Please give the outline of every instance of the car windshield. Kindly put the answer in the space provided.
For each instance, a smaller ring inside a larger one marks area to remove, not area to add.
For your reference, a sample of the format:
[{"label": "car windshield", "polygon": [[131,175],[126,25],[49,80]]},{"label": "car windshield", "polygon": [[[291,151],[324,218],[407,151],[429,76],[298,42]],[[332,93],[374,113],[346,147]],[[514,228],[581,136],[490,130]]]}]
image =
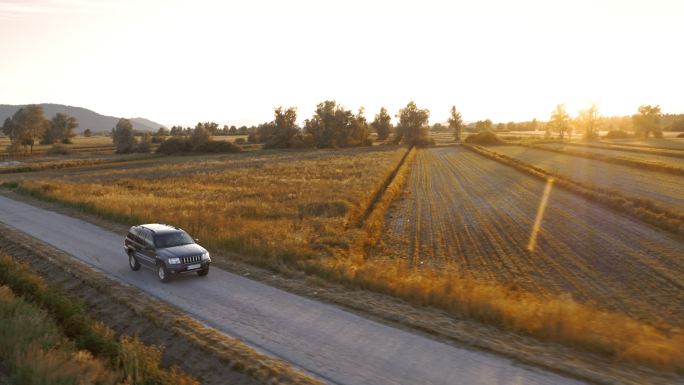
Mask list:
[{"label": "car windshield", "polygon": [[162,234],[155,235],[155,244],[157,248],[165,248],[177,246],[194,243],[193,239],[186,233],[181,231],[182,232],[177,232]]}]

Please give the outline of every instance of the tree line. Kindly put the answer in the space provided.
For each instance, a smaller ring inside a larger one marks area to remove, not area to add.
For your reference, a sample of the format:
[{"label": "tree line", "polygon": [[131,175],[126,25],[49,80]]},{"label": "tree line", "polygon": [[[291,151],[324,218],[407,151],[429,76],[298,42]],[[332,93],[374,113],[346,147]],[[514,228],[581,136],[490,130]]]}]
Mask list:
[{"label": "tree line", "polygon": [[[605,123],[610,120],[602,117],[597,104],[591,104],[588,108],[581,110],[575,119],[571,118],[566,109],[564,104],[558,104],[551,114],[551,118],[546,126],[547,136],[556,133],[562,141],[566,135],[570,137],[575,129],[582,131],[584,139],[597,139],[600,128],[613,128]],[[631,129],[635,134],[644,138],[654,137],[660,139],[663,135],[663,128],[661,122],[663,115],[659,106],[646,105],[642,105],[637,108],[637,113],[633,114],[630,118],[622,119],[622,124],[620,131],[628,131],[631,123]]]},{"label": "tree line", "polygon": [[32,152],[34,144],[38,141],[42,144],[52,144],[57,143],[70,144],[72,138],[76,135],[74,131],[79,125],[76,118],[63,113],[56,113],[51,119],[47,119],[44,114],[43,108],[39,105],[28,105],[17,110],[12,116],[5,119],[2,128],[2,133],[11,139],[11,144],[9,150],[11,152],[16,152],[22,147]]},{"label": "tree line", "polygon": [[[382,107],[371,122],[367,121],[363,107],[355,113],[333,100],[327,100],[318,104],[312,117],[304,120],[304,124],[300,127],[297,123],[297,110],[293,107],[279,107],[274,110],[274,117],[272,121],[260,124],[249,134],[248,141],[252,143],[263,143],[265,148],[339,148],[372,145],[371,132],[376,131],[378,140],[411,145],[425,145],[430,143],[429,134],[429,110],[420,108],[412,100],[394,116],[398,119],[396,126],[391,123],[392,119],[386,108]],[[459,138],[463,123],[460,115],[453,106],[449,126]]]},{"label": "tree line", "polygon": [[[545,122],[534,119],[530,121],[520,122],[494,123],[491,119],[480,120],[465,125],[464,129],[469,132],[489,132],[532,131],[545,131],[547,138],[556,135],[561,139],[572,136],[572,132],[581,132],[584,138],[591,139],[596,139],[602,129],[614,133],[621,133],[626,136],[628,132],[633,132],[637,135],[646,138],[651,137],[662,137],[664,131],[684,131],[684,114],[663,114],[659,106],[643,105],[638,108],[636,113],[630,116],[618,117],[610,117],[602,116],[597,104],[591,104],[587,108],[580,110],[576,116],[572,117],[568,112],[564,104],[558,104],[551,114],[549,120]],[[435,123],[430,129],[435,132],[445,132],[453,129],[440,123]]]}]

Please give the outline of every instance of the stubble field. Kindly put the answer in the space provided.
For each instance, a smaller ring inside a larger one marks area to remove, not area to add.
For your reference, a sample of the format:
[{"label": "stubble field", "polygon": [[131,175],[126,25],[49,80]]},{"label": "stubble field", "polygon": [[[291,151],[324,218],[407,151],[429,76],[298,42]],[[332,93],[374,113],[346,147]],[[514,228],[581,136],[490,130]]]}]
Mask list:
[{"label": "stubble field", "polygon": [[420,150],[403,194],[388,214],[383,250],[376,257],[404,258],[409,265],[452,270],[456,276],[466,273],[479,278],[525,289],[541,295],[566,293],[583,302],[651,321],[664,321],[677,324],[684,318],[684,260],[680,259],[684,243],[649,226],[628,218],[560,189],[551,189],[534,251],[528,249],[536,217],[545,188],[545,183],[513,170],[506,166],[458,147],[446,147]]},{"label": "stubble field", "polygon": [[[537,145],[539,147],[548,148],[552,150],[579,152],[602,155],[607,157],[618,158],[622,158],[641,162],[649,164],[660,164],[671,167],[684,168],[684,151],[674,151],[666,152],[663,150],[648,150],[654,153],[643,152],[625,151],[620,147],[613,147],[608,145],[599,147],[590,147],[581,145],[560,143],[544,143]],[[679,156],[667,156],[671,153]]]},{"label": "stubble field", "polygon": [[556,174],[562,175],[576,181],[597,187],[616,191],[628,196],[649,200],[675,213],[684,214],[684,178],[680,176],[671,174],[639,169],[634,167],[612,164],[581,157],[551,152],[537,149],[518,146],[498,146],[489,148],[497,153],[516,159]]}]

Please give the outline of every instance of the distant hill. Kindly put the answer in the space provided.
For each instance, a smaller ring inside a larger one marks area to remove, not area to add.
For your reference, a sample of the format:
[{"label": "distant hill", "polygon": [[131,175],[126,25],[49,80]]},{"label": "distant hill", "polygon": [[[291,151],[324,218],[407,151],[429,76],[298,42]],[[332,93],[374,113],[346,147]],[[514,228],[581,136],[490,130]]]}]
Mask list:
[{"label": "distant hill", "polygon": [[[41,105],[45,115],[48,119],[60,112],[74,117],[79,121],[79,127],[74,131],[81,133],[88,128],[94,132],[110,131],[115,126],[119,119],[118,117],[106,116],[84,108],[57,104],[45,103]],[[135,130],[142,131],[156,131],[163,125],[144,118],[131,118],[130,120]],[[0,127],[5,119],[11,116],[20,108],[27,105],[12,105],[0,104]]]}]

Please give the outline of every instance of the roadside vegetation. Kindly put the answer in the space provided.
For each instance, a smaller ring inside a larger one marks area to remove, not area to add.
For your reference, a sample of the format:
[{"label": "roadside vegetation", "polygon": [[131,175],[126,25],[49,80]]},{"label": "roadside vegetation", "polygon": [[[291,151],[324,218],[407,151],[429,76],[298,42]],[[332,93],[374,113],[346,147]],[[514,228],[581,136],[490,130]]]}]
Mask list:
[{"label": "roadside vegetation", "polygon": [[157,347],[145,345],[135,338],[118,337],[104,325],[93,320],[87,315],[82,304],[57,287],[49,285],[37,275],[5,254],[0,254],[0,285],[0,315],[0,358],[10,384],[169,384],[186,385],[199,384],[196,380],[175,368],[167,370],[160,367],[162,351]]}]

